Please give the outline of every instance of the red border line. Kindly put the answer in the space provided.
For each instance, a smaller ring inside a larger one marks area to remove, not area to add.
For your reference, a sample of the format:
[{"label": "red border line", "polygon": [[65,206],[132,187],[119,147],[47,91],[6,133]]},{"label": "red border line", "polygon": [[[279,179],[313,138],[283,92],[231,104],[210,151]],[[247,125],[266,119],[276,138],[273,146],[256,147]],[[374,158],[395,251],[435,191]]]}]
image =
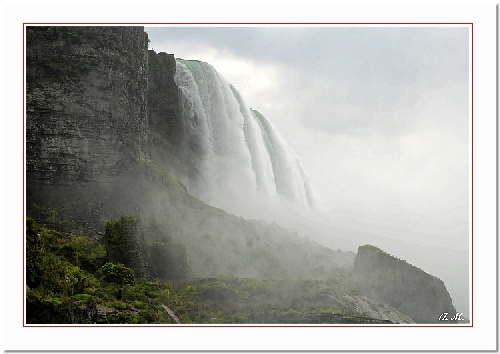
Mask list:
[{"label": "red border line", "polygon": [[[410,22],[406,23],[390,22],[373,22],[369,23],[355,22],[251,22],[133,22],[124,23],[120,22],[74,22],[76,23],[25,22],[23,25],[23,145],[22,149],[23,155],[23,228],[23,303],[23,328],[30,328],[139,328],[338,328],[448,328],[473,328],[474,289],[473,284],[474,275],[473,262],[474,254],[473,249],[474,241],[473,236],[474,232],[473,223],[473,178],[474,174],[473,167],[473,141],[474,111],[473,106],[474,98],[473,94],[474,48],[473,22]],[[26,221],[25,208],[25,169],[26,165],[25,156],[25,119],[26,115],[25,104],[25,26],[30,25],[135,25],[142,26],[151,24],[172,25],[313,25],[405,25],[471,25],[471,31],[471,126],[471,167],[472,171],[471,176],[471,202],[472,204],[471,213],[471,297],[470,326],[444,325],[439,326],[435,325],[403,325],[399,324],[389,325],[354,325],[350,326],[342,325],[339,326],[327,325],[320,326],[316,325],[292,325],[288,326],[280,325],[240,325],[223,325],[219,326],[209,325],[159,325],[155,326],[149,325],[140,326],[126,325],[120,326],[110,325],[90,325],[86,326],[78,325],[27,325],[24,323],[25,313],[25,301],[26,297],[25,290],[25,225]]]}]

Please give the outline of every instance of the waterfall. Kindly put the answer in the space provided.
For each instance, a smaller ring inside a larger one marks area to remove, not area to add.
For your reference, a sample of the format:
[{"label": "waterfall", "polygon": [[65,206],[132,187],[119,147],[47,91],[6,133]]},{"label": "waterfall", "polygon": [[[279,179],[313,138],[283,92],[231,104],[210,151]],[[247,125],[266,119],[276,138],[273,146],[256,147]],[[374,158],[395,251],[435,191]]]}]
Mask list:
[{"label": "waterfall", "polygon": [[228,205],[224,202],[236,202],[247,203],[255,201],[270,201],[276,203],[284,202],[301,205],[310,208],[314,206],[314,199],[308,176],[299,158],[284,140],[268,119],[257,111],[249,108],[237,90],[231,85],[209,64],[202,62],[177,59],[175,81],[181,92],[183,134],[181,158],[199,172],[199,176],[184,176],[183,181],[191,193],[208,203],[218,206]]}]

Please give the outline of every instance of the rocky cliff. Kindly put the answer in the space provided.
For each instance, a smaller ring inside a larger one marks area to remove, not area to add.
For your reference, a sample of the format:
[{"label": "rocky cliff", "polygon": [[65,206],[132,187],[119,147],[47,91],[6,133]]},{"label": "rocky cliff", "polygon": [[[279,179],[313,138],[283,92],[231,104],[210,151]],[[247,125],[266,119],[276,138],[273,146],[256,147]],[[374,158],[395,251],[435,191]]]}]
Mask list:
[{"label": "rocky cliff", "polygon": [[194,176],[198,173],[191,162],[186,160],[182,151],[184,142],[184,123],[182,120],[182,104],[181,93],[174,80],[176,69],[176,61],[174,55],[162,52],[158,53],[152,50],[148,50],[148,111],[147,118],[149,130],[149,144],[148,153],[153,161],[161,161],[170,174],[179,179],[183,176]]},{"label": "rocky cliff", "polygon": [[147,56],[148,38],[142,27],[32,27],[26,27],[26,148],[27,208],[29,213],[36,214],[37,206],[66,208],[68,216],[85,228],[96,229],[102,217],[130,214],[138,207],[130,200],[117,201],[129,188],[131,177],[128,173],[137,162],[144,159],[148,141],[147,102],[148,75]]},{"label": "rocky cliff", "polygon": [[173,146],[178,145],[182,130],[181,114],[180,95],[179,90],[174,81],[174,77],[176,70],[176,62],[173,54],[159,53],[149,49],[148,54],[148,120],[150,130],[157,133],[161,136],[163,141],[166,140]]},{"label": "rocky cliff", "polygon": [[147,138],[147,122],[146,118],[148,77],[147,72],[147,54],[148,38],[141,27],[27,27],[26,36],[26,94],[26,117],[27,179],[48,184],[59,184],[89,181],[108,181],[118,174],[144,149]]},{"label": "rocky cliff", "polygon": [[364,294],[390,305],[401,312],[409,316],[417,323],[439,323],[439,316],[446,312],[450,318],[457,313],[443,281],[404,261],[388,254],[376,247],[369,245],[359,247],[354,263],[352,275],[353,282],[358,285]]}]

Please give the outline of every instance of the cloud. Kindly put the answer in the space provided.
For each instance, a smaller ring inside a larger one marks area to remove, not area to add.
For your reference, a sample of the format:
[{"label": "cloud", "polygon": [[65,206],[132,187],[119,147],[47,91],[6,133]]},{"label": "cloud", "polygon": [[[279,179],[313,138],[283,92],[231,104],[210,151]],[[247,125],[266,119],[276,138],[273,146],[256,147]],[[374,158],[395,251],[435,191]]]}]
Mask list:
[{"label": "cloud", "polygon": [[[384,118],[401,125],[401,119],[395,120],[390,113],[417,103],[418,98],[430,90],[447,86],[468,86],[468,28],[462,27],[445,28],[427,27],[357,27],[311,27],[186,27],[146,28],[156,49],[165,50],[185,59],[197,59],[209,62],[219,71],[241,92],[251,106],[259,110],[281,102],[292,102],[303,118],[303,123],[342,133],[357,132],[360,127],[371,128],[370,122],[382,119],[382,128],[392,129]],[[270,87],[274,90],[274,99],[265,101],[262,97],[271,97]]]}]

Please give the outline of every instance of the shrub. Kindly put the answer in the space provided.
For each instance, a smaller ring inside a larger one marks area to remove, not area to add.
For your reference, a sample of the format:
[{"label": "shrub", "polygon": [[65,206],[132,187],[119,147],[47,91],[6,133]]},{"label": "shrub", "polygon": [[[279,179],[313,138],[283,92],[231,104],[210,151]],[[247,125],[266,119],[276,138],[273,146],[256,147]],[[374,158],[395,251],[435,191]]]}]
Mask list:
[{"label": "shrub", "polygon": [[110,283],[114,283],[122,285],[135,285],[135,279],[133,270],[120,263],[116,264],[114,263],[108,262],[102,266],[98,272],[98,275],[102,277],[103,280]]}]

